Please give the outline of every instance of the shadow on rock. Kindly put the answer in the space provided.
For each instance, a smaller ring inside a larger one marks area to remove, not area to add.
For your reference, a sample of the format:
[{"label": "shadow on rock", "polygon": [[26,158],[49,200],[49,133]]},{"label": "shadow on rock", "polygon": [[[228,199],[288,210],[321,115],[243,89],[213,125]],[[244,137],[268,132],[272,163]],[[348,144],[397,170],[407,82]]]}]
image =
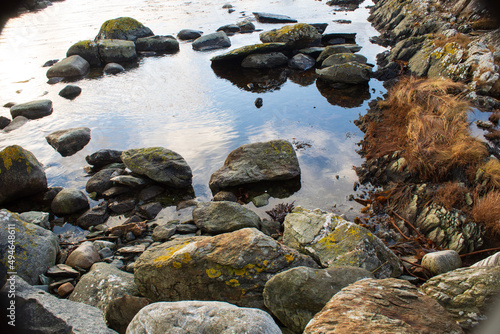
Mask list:
[{"label": "shadow on rock", "polygon": [[326,82],[322,80],[317,80],[316,83],[317,88],[321,95],[325,97],[330,104],[339,106],[347,108],[353,108],[358,107],[362,105],[364,101],[370,99],[371,95],[369,91],[369,85],[367,84],[350,85],[342,84],[334,84]]}]

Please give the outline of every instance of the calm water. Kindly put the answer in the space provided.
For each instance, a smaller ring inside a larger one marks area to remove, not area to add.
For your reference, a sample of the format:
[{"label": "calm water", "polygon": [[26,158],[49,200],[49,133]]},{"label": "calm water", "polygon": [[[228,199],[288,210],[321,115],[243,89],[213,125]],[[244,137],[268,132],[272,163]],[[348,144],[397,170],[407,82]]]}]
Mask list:
[{"label": "calm water", "polygon": [[[243,144],[280,138],[308,143],[312,146],[297,151],[302,172],[302,188],[288,199],[273,199],[269,206],[258,210],[261,215],[277,203],[293,201],[307,208],[337,209],[344,211],[356,205],[346,200],[357,178],[352,169],[352,165],[360,165],[361,160],[355,151],[362,134],[352,122],[367,109],[367,102],[385,92],[380,82],[372,80],[369,87],[355,92],[360,98],[355,107],[346,108],[343,96],[316,84],[313,80],[289,79],[277,89],[265,92],[251,92],[214,73],[209,58],[227,51],[194,52],[189,42],[182,42],[178,54],[145,58],[124,73],[81,80],[76,83],[84,90],[73,102],[62,98],[57,94],[67,83],[47,84],[45,62],[51,59],[63,59],[69,46],[80,40],[93,39],[105,20],[122,16],[134,17],[160,35],[175,34],[183,28],[198,29],[210,34],[220,26],[253,17],[252,12],[258,11],[289,15],[302,23],[329,23],[326,32],[357,32],[357,44],[364,46],[361,52],[374,65],[376,53],[384,51],[382,47],[369,43],[368,38],[378,34],[366,20],[372,1],[366,1],[354,12],[339,11],[321,1],[303,0],[266,1],[260,0],[229,0],[236,12],[230,13],[221,7],[229,1],[116,0],[65,0],[37,13],[28,13],[8,21],[0,35],[0,105],[10,102],[22,103],[45,97],[53,101],[54,111],[51,116],[31,121],[13,132],[0,134],[0,149],[13,144],[18,144],[31,151],[45,167],[50,186],[75,187],[84,190],[87,179],[82,167],[86,165],[85,156],[103,148],[122,149],[156,146],[162,146],[180,153],[192,168],[194,189],[199,200],[210,200],[212,195],[208,187],[209,176],[222,166],[228,153]],[[84,149],[70,157],[61,157],[43,138],[53,131],[81,126],[92,128],[92,139]],[[258,32],[231,36],[232,48],[259,42]],[[270,30],[282,25],[255,23],[257,29]],[[263,99],[263,107],[258,109],[253,105],[257,96]],[[340,24],[331,21],[340,19],[352,20],[353,24]],[[10,118],[9,109],[0,107],[0,114]]]}]

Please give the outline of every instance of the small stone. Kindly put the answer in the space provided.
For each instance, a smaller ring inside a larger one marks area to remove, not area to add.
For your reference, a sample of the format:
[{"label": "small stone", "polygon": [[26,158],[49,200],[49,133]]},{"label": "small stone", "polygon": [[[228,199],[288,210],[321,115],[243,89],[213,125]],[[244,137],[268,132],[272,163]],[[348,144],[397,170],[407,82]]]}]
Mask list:
[{"label": "small stone", "polygon": [[143,214],[147,219],[154,219],[157,215],[162,209],[161,203],[155,202],[154,203],[150,203],[143,205],[139,207],[139,213]]},{"label": "small stone", "polygon": [[177,34],[177,38],[181,40],[193,40],[199,38],[204,33],[201,31],[189,29],[183,29]]},{"label": "small stone", "polygon": [[52,133],[45,137],[48,143],[59,153],[64,157],[72,155],[79,151],[88,144],[91,138],[91,130],[86,127],[78,127],[64,130],[56,131]]},{"label": "small stone", "polygon": [[0,116],[0,130],[3,129],[8,126],[11,122],[12,121],[8,118],[3,116]]},{"label": "small stone", "polygon": [[107,74],[117,74],[125,71],[125,68],[121,65],[117,63],[108,63],[104,68],[103,72]]},{"label": "small stone", "polygon": [[108,258],[112,256],[113,255],[113,251],[110,248],[106,247],[98,251],[99,254],[102,259]]},{"label": "small stone", "polygon": [[93,246],[91,242],[88,241],[84,242],[69,255],[67,260],[65,264],[75,268],[89,269],[96,262],[100,261],[100,257],[98,253]]},{"label": "small stone", "polygon": [[254,103],[257,108],[261,108],[263,105],[263,99],[261,98],[257,98]]},{"label": "small stone", "polygon": [[79,87],[75,85],[68,85],[64,87],[59,93],[60,96],[71,100],[75,98],[81,94],[82,89]]},{"label": "small stone", "polygon": [[216,201],[224,201],[237,202],[238,199],[234,193],[227,191],[218,191],[214,196],[213,200]]},{"label": "small stone", "polygon": [[69,282],[62,284],[57,290],[57,294],[62,298],[63,298],[69,295],[74,289],[74,285]]},{"label": "small stone", "polygon": [[421,265],[436,275],[442,274],[456,269],[461,267],[462,263],[461,259],[459,255],[456,251],[452,250],[445,250],[443,251],[428,253],[422,258]]},{"label": "small stone", "polygon": [[89,204],[88,199],[83,192],[77,189],[71,188],[67,188],[60,191],[56,196],[52,202],[51,206],[51,210],[57,215],[62,216],[71,214],[85,210],[89,208]]},{"label": "small stone", "polygon": [[267,193],[265,193],[258,196],[253,197],[251,200],[252,202],[257,208],[265,206],[269,204],[269,200],[271,196]]},{"label": "small stone", "polygon": [[173,225],[163,226],[156,226],[153,231],[152,238],[155,241],[166,241],[168,240],[175,234],[176,230],[176,226],[172,224]]}]

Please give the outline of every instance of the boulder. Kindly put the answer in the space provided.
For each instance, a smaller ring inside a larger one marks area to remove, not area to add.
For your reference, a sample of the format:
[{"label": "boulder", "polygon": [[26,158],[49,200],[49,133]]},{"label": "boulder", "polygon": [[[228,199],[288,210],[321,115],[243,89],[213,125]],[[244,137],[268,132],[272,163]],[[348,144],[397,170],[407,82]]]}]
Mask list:
[{"label": "boulder", "polygon": [[2,190],[0,193],[0,204],[6,203],[21,198],[36,194],[46,190],[47,186],[47,179],[43,167],[38,161],[32,153],[16,145],[5,147],[0,153],[0,187]]},{"label": "boulder", "polygon": [[110,189],[113,185],[111,178],[119,174],[122,171],[119,169],[112,168],[108,168],[99,171],[92,176],[87,182],[86,186],[86,190],[89,194],[94,192],[101,196],[106,190]]},{"label": "boulder", "polygon": [[117,74],[125,71],[125,68],[121,65],[117,63],[110,63],[106,64],[103,70],[104,73],[107,74]]},{"label": "boulder", "polygon": [[333,54],[329,56],[322,62],[321,66],[323,67],[327,67],[335,65],[338,65],[350,62],[356,62],[362,64],[366,64],[367,62],[367,58],[361,55],[350,53],[341,53]]},{"label": "boulder", "polygon": [[137,55],[134,42],[125,40],[113,39],[104,39],[97,42],[98,46],[98,50],[102,63],[125,62],[135,61],[137,59]]},{"label": "boulder", "polygon": [[305,329],[303,334],[336,333],[342,334],[347,333],[371,334],[394,333],[426,333],[459,334],[464,333],[444,308],[435,301],[419,292],[416,287],[406,281],[391,278],[382,280],[370,279],[364,279],[350,285],[334,295],[322,310],[314,316]]},{"label": "boulder", "polygon": [[286,43],[287,46],[294,49],[298,49],[307,47],[314,42],[321,39],[321,34],[319,34],[316,28],[311,25],[303,23],[299,23],[294,25],[288,25],[281,28],[263,32],[259,36],[260,40],[264,43],[279,42]]},{"label": "boulder", "polygon": [[247,68],[254,68],[258,69],[279,67],[288,64],[288,57],[283,54],[284,53],[278,52],[271,52],[273,53],[252,54],[244,58],[241,64],[242,67]]},{"label": "boulder", "polygon": [[237,22],[236,25],[240,28],[240,32],[243,33],[249,33],[255,31],[255,26],[253,22],[247,19],[240,22]]},{"label": "boulder", "polygon": [[82,89],[79,87],[75,85],[68,85],[64,87],[59,93],[60,96],[71,100],[75,98],[81,94]]},{"label": "boulder", "polygon": [[298,266],[318,267],[316,263],[310,258],[288,247],[281,244],[257,230],[252,228],[245,228],[230,233],[226,233],[211,237],[204,236],[175,239],[154,247],[148,248],[135,263],[134,278],[141,294],[153,301],[202,300],[226,301],[239,306],[249,307],[264,308],[262,293],[265,283],[278,272]]},{"label": "boulder", "polygon": [[217,49],[230,47],[231,43],[226,33],[220,30],[219,32],[208,34],[200,37],[193,41],[192,48],[197,51],[203,51]]},{"label": "boulder", "polygon": [[224,166],[214,173],[211,177],[209,185],[213,193],[217,193],[223,188],[258,182],[291,180],[300,176],[300,169],[298,159],[291,143],[284,140],[273,140],[273,141],[248,144],[243,145],[230,153],[225,161]]},{"label": "boulder", "polygon": [[248,227],[251,227],[259,229],[261,220],[257,214],[237,203],[226,201],[218,201],[212,202],[199,203],[192,213],[195,224],[202,232],[212,234],[217,234],[229,232]]},{"label": "boulder", "polygon": [[98,44],[94,41],[90,40],[83,40],[85,41],[80,41],[72,45],[68,50],[66,54],[67,57],[78,55],[84,59],[88,62],[90,66],[97,66],[101,64],[101,60],[99,54],[98,48]]},{"label": "boulder", "polygon": [[443,306],[453,317],[457,321],[461,327],[469,331],[477,325],[482,320],[486,320],[493,306],[497,303],[500,292],[500,266],[483,266],[477,267],[461,268],[433,277],[421,286],[420,290]]},{"label": "boulder", "polygon": [[59,153],[64,157],[73,155],[87,145],[91,138],[91,130],[86,127],[78,127],[69,129],[56,131],[52,133],[45,137],[48,143]]},{"label": "boulder", "polygon": [[78,55],[73,55],[63,59],[52,66],[48,70],[46,74],[47,78],[60,77],[68,78],[81,77],[87,74],[88,70],[89,72],[90,65],[84,58]]},{"label": "boulder", "polygon": [[174,188],[186,188],[192,185],[192,173],[191,169],[182,156],[177,153],[162,147],[153,147],[151,148],[132,149],[123,151],[121,158],[124,164],[133,172],[137,174],[146,176],[155,181]]},{"label": "boulder", "polygon": [[217,31],[223,31],[227,34],[232,34],[240,32],[240,30],[241,30],[239,26],[235,24],[229,24],[222,26],[217,29]]},{"label": "boulder", "polygon": [[223,302],[211,301],[180,301],[178,302],[163,302],[151,304],[140,310],[128,326],[127,333],[131,334],[148,333],[216,333],[225,334],[234,333],[257,334],[281,334],[281,331],[270,315],[263,311],[258,309],[248,308],[243,308]]},{"label": "boulder", "polygon": [[3,129],[8,126],[11,122],[12,121],[8,118],[3,116],[0,116],[0,130]]},{"label": "boulder", "polygon": [[314,67],[316,62],[315,59],[307,55],[300,53],[294,56],[289,60],[288,65],[290,68],[299,70],[304,71]]},{"label": "boulder", "polygon": [[123,295],[125,296],[118,297],[110,301],[106,310],[105,315],[106,321],[109,327],[115,330],[121,334],[125,334],[129,324],[137,313],[143,308],[149,304],[149,302],[146,298],[127,295]]},{"label": "boulder", "polygon": [[38,119],[52,114],[53,109],[51,100],[45,99],[47,100],[40,100],[28,102],[27,103],[17,104],[11,107],[10,112],[13,119],[16,117],[21,116],[25,117],[29,119]]},{"label": "boulder", "polygon": [[316,70],[316,73],[320,79],[330,82],[338,83],[351,84],[359,84],[366,83],[370,80],[370,76],[372,72],[372,67],[365,64],[361,64],[356,62],[348,62],[343,64],[335,65],[325,68]]},{"label": "boulder", "polygon": [[275,14],[262,12],[253,12],[253,14],[259,23],[295,23],[298,21],[286,15]]},{"label": "boulder", "polygon": [[461,259],[459,255],[456,251],[452,250],[445,250],[425,254],[421,261],[421,265],[429,270],[432,274],[437,275],[445,273],[456,269],[461,267],[462,263]]},{"label": "boulder", "polygon": [[65,264],[74,268],[81,268],[86,270],[90,268],[96,262],[100,261],[100,257],[97,251],[93,245],[91,241],[85,241],[72,252],[68,257]]},{"label": "boulder", "polygon": [[299,250],[316,258],[323,267],[346,265],[361,267],[371,272],[376,278],[399,277],[402,273],[402,265],[398,257],[378,238],[365,228],[345,220],[339,216],[316,209],[312,211],[298,207],[285,217],[283,240],[284,244]]},{"label": "boulder", "polygon": [[121,163],[121,157],[122,151],[107,149],[102,149],[94,153],[85,157],[85,160],[91,165],[98,168],[113,163]]},{"label": "boulder", "polygon": [[181,40],[193,40],[198,38],[202,36],[203,32],[201,31],[189,29],[183,29],[177,34],[177,38]]},{"label": "boulder", "polygon": [[339,45],[334,45],[325,47],[321,52],[318,57],[317,60],[318,63],[322,63],[326,58],[333,54],[344,53],[355,53],[361,50],[361,46],[354,44],[341,44]]},{"label": "boulder", "polygon": [[71,188],[65,188],[58,193],[53,200],[51,205],[51,209],[53,213],[59,216],[67,215],[79,212],[85,210],[89,208],[89,202],[87,196],[81,191],[77,189]]},{"label": "boulder", "polygon": [[108,20],[103,23],[98,34],[95,39],[96,41],[108,39],[116,39],[121,40],[136,41],[138,38],[152,36],[154,35],[152,31],[147,27],[138,21],[130,17],[118,17],[120,18],[112,19]]},{"label": "boulder", "polygon": [[3,132],[6,133],[10,132],[17,129],[25,124],[29,121],[28,118],[27,118],[23,116],[18,116],[14,118],[10,124],[3,129]]},{"label": "boulder", "polygon": [[221,55],[218,55],[212,58],[211,57],[211,61],[217,63],[217,62],[228,61],[239,59],[241,60],[249,55],[254,54],[266,53],[283,51],[287,48],[285,43],[260,43],[258,44],[248,45],[230,51]]},{"label": "boulder", "polygon": [[[7,210],[0,209],[0,286],[4,284],[6,280],[6,276],[8,272],[14,272],[29,283],[34,285],[39,283],[39,275],[44,274],[50,266],[55,265],[57,253],[59,252],[59,245],[57,236],[52,232],[34,224],[27,223],[20,219],[18,215]],[[9,262],[9,255],[13,255],[15,259],[15,263]]]},{"label": "boulder", "polygon": [[138,38],[135,43],[137,51],[152,51],[166,53],[174,53],[179,51],[179,43],[171,34],[166,36],[155,36]]},{"label": "boulder", "polygon": [[298,267],[279,273],[273,277],[266,283],[263,294],[266,307],[289,329],[295,333],[302,333],[307,324],[313,317],[317,313],[324,307],[331,298],[335,294],[345,287],[359,280],[366,278],[373,278],[372,274],[364,269],[356,267],[342,266],[323,269],[315,269],[307,267]]}]

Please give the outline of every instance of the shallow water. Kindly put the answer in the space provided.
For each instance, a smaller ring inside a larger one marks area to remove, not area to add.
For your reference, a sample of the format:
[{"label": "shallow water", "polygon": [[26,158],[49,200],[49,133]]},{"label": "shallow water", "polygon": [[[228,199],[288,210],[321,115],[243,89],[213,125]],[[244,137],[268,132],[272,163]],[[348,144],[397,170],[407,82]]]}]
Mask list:
[{"label": "shallow water", "polygon": [[[205,34],[213,32],[220,26],[253,17],[252,11],[284,14],[306,23],[330,23],[325,32],[357,32],[356,42],[364,47],[360,52],[374,65],[376,54],[386,49],[369,42],[368,38],[379,34],[366,21],[372,1],[366,0],[356,11],[339,11],[321,1],[301,0],[266,1],[260,0],[230,1],[236,12],[230,13],[221,7],[229,1],[115,0],[64,0],[36,13],[27,13],[8,21],[0,36],[0,105],[10,102],[22,103],[41,98],[53,100],[54,111],[51,116],[29,122],[20,128],[7,134],[0,132],[0,150],[9,145],[18,144],[32,152],[45,167],[50,186],[75,187],[84,190],[87,179],[84,170],[85,156],[103,148],[120,149],[160,146],[176,151],[184,157],[193,170],[193,184],[197,198],[202,201],[210,200],[212,195],[207,185],[211,174],[221,167],[229,152],[243,144],[280,138],[312,145],[297,151],[302,172],[300,190],[287,199],[272,199],[268,206],[258,210],[259,214],[284,201],[310,208],[335,209],[345,214],[356,203],[347,201],[357,177],[351,167],[363,162],[355,150],[363,135],[351,121],[366,111],[368,101],[386,92],[379,81],[371,80],[369,86],[353,93],[360,101],[344,101],[344,96],[299,75],[289,79],[278,88],[264,92],[251,92],[217,75],[211,67],[210,58],[234,48],[259,42],[258,32],[230,36],[232,46],[228,49],[200,52],[193,51],[189,42],[181,42],[180,53],[144,58],[125,72],[115,76],[98,74],[96,78],[79,80],[76,84],[82,88],[82,94],[71,102],[57,95],[67,83],[47,84],[45,62],[52,59],[62,59],[70,46],[79,40],[93,39],[105,20],[122,16],[134,17],[159,35],[175,35],[183,28],[203,30]],[[51,132],[79,126],[91,127],[92,139],[86,147],[71,157],[61,157],[43,138]],[[257,29],[270,30],[282,25],[255,23]],[[259,109],[253,104],[257,97],[263,98],[263,106]],[[340,24],[331,21],[340,19],[352,20],[352,24]],[[0,115],[10,117],[9,109],[0,107]]]}]

